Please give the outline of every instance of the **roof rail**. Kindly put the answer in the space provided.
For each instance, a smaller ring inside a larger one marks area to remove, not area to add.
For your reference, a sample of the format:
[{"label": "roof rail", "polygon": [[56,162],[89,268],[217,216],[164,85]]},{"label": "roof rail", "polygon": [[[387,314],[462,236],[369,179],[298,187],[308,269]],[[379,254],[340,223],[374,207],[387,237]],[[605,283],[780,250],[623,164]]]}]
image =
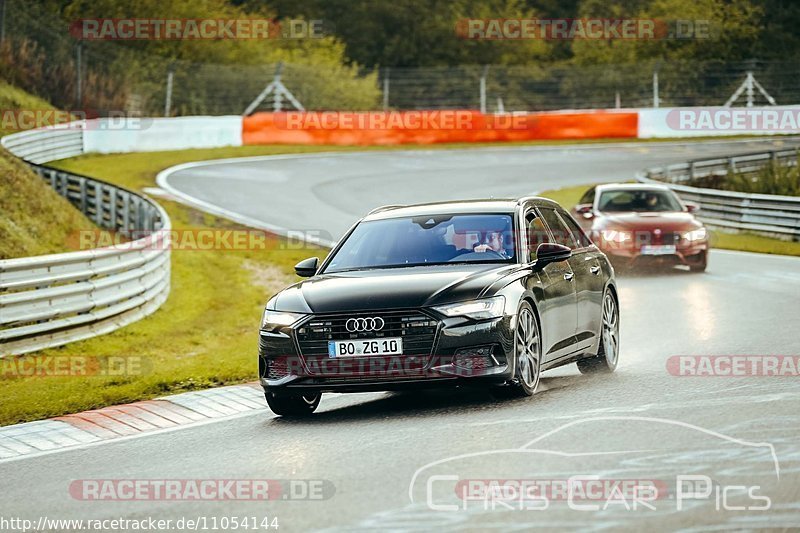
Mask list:
[{"label": "roof rail", "polygon": [[391,205],[386,205],[378,207],[370,211],[367,215],[368,216],[377,213],[389,210],[394,209],[405,207],[406,207],[406,205],[400,204],[389,204]]},{"label": "roof rail", "polygon": [[517,205],[519,205],[525,202],[532,200],[542,199],[544,197],[538,196],[524,196],[526,197],[522,197],[517,200]]}]

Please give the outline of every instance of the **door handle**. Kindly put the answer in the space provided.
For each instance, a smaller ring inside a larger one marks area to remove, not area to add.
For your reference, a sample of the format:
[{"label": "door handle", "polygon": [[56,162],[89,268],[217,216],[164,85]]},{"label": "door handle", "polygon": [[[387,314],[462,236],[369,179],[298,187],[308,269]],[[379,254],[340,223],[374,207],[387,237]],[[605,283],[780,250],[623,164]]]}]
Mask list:
[{"label": "door handle", "polygon": [[572,272],[568,272],[564,273],[564,280],[569,281],[571,281],[574,277],[574,273]]},{"label": "door handle", "polygon": [[599,265],[594,266],[590,267],[590,272],[595,275],[599,275],[601,268]]}]

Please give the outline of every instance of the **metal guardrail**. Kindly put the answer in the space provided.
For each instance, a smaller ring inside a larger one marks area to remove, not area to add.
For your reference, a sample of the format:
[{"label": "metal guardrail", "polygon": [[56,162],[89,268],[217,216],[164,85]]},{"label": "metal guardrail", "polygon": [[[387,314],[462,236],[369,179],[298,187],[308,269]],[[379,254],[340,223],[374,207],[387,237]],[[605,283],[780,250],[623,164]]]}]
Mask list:
[{"label": "metal guardrail", "polygon": [[140,319],[156,310],[167,298],[170,288],[169,218],[163,208],[145,196],[99,180],[46,167],[38,164],[83,154],[83,128],[74,126],[34,130],[4,137],[1,142],[4,147],[25,161],[57,191],[102,228],[114,231],[124,236],[136,231],[143,231],[148,236],[116,246],[91,250],[18,259],[0,260],[0,356],[21,354],[60,345],[106,333]]},{"label": "metal guardrail", "polygon": [[800,240],[800,197],[745,193],[693,187],[683,184],[694,179],[716,175],[723,176],[731,172],[748,174],[756,172],[771,163],[787,166],[797,166],[798,149],[753,153],[721,158],[706,159],[649,169],[637,175],[637,181],[665,183],[684,200],[700,204],[698,217],[710,226],[728,230],[752,232],[785,239]]},{"label": "metal guardrail", "polygon": [[84,153],[83,131],[85,126],[85,122],[75,122],[67,124],[63,124],[44,129],[36,129],[5,136],[1,141],[3,146],[13,154],[29,163],[40,164],[60,159],[78,156]]}]

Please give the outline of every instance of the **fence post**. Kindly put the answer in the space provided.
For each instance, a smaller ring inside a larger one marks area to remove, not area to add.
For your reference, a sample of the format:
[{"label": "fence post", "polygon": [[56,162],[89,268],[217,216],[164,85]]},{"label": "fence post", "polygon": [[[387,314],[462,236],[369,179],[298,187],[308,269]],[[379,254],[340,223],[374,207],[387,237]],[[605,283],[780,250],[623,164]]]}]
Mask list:
[{"label": "fence post", "polygon": [[94,194],[95,216],[95,222],[98,227],[103,227],[103,191],[102,187],[98,182],[94,182]]},{"label": "fence post", "polygon": [[171,66],[168,72],[167,79],[164,116],[168,117],[170,116],[172,97],[174,72]]},{"label": "fence post", "polygon": [[659,85],[658,72],[656,68],[653,72],[653,78],[652,82],[653,86],[653,108],[659,108]]},{"label": "fence post", "polygon": [[6,0],[0,0],[0,43],[5,43],[5,30],[6,8]]},{"label": "fence post", "polygon": [[123,196],[123,219],[122,224],[120,230],[124,236],[128,237],[130,228],[130,212],[131,208],[130,193],[125,192]]},{"label": "fence post", "polygon": [[78,42],[76,46],[76,97],[77,107],[81,108],[82,100],[82,42]]},{"label": "fence post", "polygon": [[390,75],[390,68],[388,67],[384,69],[383,90],[383,110],[387,112],[389,105]]},{"label": "fence post", "polygon": [[84,178],[80,178],[79,187],[80,185],[80,206],[81,212],[85,213],[87,206],[87,196],[86,181]]},{"label": "fence post", "polygon": [[[280,90],[276,90],[274,95],[273,108],[273,112],[280,112],[282,109],[282,95]],[[281,78],[281,74],[283,63],[279,62],[277,66],[274,78],[276,89],[282,85]]]},{"label": "fence post", "polygon": [[113,187],[109,189],[110,197],[110,214],[110,229],[114,232],[117,228],[117,188]]},{"label": "fence post", "polygon": [[488,73],[489,65],[484,65],[480,80],[480,109],[481,113],[485,114],[487,110],[486,97],[486,78]]}]

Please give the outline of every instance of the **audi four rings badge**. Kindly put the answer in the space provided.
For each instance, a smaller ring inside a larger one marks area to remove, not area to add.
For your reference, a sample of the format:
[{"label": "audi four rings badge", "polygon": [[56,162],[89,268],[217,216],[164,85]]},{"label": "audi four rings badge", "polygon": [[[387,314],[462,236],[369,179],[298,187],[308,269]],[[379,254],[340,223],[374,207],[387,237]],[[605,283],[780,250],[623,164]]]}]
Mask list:
[{"label": "audi four rings badge", "polygon": [[369,317],[367,318],[351,318],[346,321],[345,326],[347,331],[352,333],[355,332],[378,331],[384,327],[385,323],[381,317]]}]

